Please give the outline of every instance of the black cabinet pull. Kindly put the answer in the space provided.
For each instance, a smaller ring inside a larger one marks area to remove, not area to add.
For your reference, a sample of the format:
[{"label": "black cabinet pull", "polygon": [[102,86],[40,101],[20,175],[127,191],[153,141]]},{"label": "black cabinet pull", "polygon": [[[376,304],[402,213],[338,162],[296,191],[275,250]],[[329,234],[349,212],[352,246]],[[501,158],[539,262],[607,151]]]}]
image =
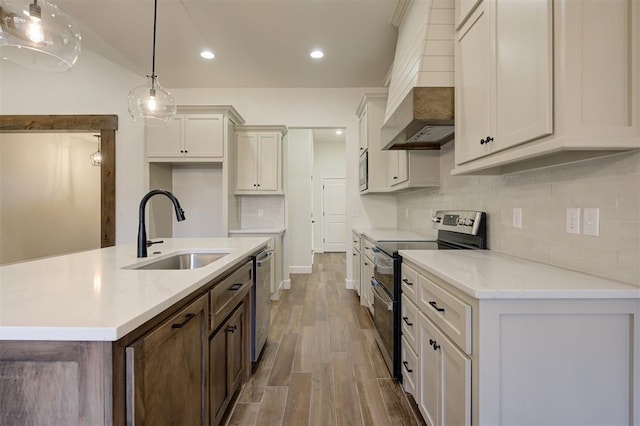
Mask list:
[{"label": "black cabinet pull", "polygon": [[227,332],[234,333],[236,331],[237,327],[238,326],[234,325],[232,326],[228,326],[226,329]]},{"label": "black cabinet pull", "polygon": [[440,312],[444,312],[446,310],[443,308],[438,307],[436,302],[434,301],[430,301],[428,302],[436,311]]},{"label": "black cabinet pull", "polygon": [[406,372],[412,373],[413,371],[413,370],[408,368],[408,363],[407,361],[403,361],[403,364],[405,368],[408,371]]},{"label": "black cabinet pull", "polygon": [[197,315],[190,313],[185,315],[185,319],[182,323],[172,324],[171,328],[173,329],[177,329],[181,328],[188,322]]},{"label": "black cabinet pull", "polygon": [[403,321],[409,326],[413,326],[413,323],[411,323],[408,321],[408,317],[402,317]]},{"label": "black cabinet pull", "polygon": [[393,177],[394,180],[399,178],[396,176]]},{"label": "black cabinet pull", "polygon": [[494,139],[493,137],[487,136],[486,139],[481,139],[480,142],[481,145],[486,144],[487,144],[493,141]]},{"label": "black cabinet pull", "polygon": [[370,264],[366,262],[365,263],[364,261],[364,265],[367,266]]},{"label": "black cabinet pull", "polygon": [[407,279],[405,278],[401,280],[403,281],[403,282],[408,285],[411,286],[414,284]]},{"label": "black cabinet pull", "polygon": [[431,347],[432,345],[433,350],[436,350],[440,348],[440,344],[439,346],[436,341],[432,339],[429,339],[429,343]]},{"label": "black cabinet pull", "polygon": [[353,253],[353,256],[357,256],[357,254],[355,253]]},{"label": "black cabinet pull", "polygon": [[242,283],[235,283],[229,288],[227,289],[230,291],[236,291],[240,289],[243,285]]}]

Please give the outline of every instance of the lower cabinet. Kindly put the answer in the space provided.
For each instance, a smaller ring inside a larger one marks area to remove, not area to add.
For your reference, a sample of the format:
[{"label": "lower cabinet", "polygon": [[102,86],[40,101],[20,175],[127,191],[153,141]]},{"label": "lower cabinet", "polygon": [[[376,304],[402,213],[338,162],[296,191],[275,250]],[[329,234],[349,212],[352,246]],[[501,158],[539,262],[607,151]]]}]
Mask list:
[{"label": "lower cabinet", "polygon": [[449,341],[425,315],[419,312],[419,365],[420,379],[417,383],[420,387],[417,402],[420,410],[429,425],[471,425],[471,360]]},{"label": "lower cabinet", "polygon": [[361,256],[360,251],[354,249],[352,259],[352,270],[354,285],[356,292],[359,297],[361,293],[360,281]]},{"label": "lower cabinet", "polygon": [[205,294],[151,332],[126,348],[127,392],[126,410],[127,424],[134,425],[177,424],[204,425],[206,421],[206,382],[208,313],[208,298]]},{"label": "lower cabinet", "polygon": [[210,424],[215,425],[219,424],[226,410],[236,391],[242,383],[247,354],[245,350],[245,340],[248,330],[245,329],[245,304],[241,303],[236,309],[211,337],[210,342],[210,381],[211,385],[210,400]]}]

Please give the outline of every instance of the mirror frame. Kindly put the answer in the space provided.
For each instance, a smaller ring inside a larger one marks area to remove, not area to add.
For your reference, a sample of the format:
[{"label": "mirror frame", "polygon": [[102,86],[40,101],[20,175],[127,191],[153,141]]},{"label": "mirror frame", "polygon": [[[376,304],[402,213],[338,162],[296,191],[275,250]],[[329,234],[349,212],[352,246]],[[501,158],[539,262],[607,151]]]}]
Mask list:
[{"label": "mirror frame", "polygon": [[0,133],[100,133],[102,158],[101,171],[101,239],[101,247],[107,247],[115,245],[115,166],[116,159],[115,154],[115,135],[118,128],[118,115],[0,115]]}]

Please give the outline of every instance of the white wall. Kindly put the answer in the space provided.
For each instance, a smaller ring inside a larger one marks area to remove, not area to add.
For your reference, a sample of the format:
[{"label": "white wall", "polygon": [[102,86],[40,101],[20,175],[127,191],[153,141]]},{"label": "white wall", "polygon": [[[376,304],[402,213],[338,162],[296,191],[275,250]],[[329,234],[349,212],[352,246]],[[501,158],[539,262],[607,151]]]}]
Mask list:
[{"label": "white wall", "polygon": [[131,88],[145,82],[143,78],[85,49],[74,67],[66,73],[48,73],[29,70],[5,61],[0,61],[0,114],[6,115],[31,114],[39,115],[48,114],[117,114],[119,121],[119,127],[116,136],[116,243],[135,242],[137,231],[137,217],[139,200],[145,192],[144,181],[144,126],[132,121],[127,110],[127,94]]},{"label": "white wall", "polygon": [[289,273],[310,273],[313,259],[312,248],[312,234],[311,217],[312,205],[311,182],[313,146],[313,137],[311,129],[290,129],[288,136],[288,189],[287,193],[288,203],[288,222],[287,226],[289,261]]},{"label": "white wall", "polygon": [[100,248],[100,168],[91,165],[89,156],[98,149],[97,139],[91,134],[0,134],[0,233],[0,264],[4,264],[91,249]]},{"label": "white wall", "polygon": [[[319,141],[314,139],[313,150],[313,213],[315,220],[313,227],[314,236],[313,240],[315,252],[322,252],[322,181],[323,178],[344,178],[346,174],[346,164],[345,159],[346,147],[344,141]],[[346,241],[350,241],[350,236],[346,235]]]}]

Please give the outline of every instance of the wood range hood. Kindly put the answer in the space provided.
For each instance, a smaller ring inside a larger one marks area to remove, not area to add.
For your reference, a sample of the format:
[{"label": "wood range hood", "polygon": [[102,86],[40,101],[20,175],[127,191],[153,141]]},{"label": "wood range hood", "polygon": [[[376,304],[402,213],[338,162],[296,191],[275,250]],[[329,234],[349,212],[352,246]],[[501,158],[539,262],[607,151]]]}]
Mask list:
[{"label": "wood range hood", "polygon": [[440,146],[454,138],[454,87],[413,87],[385,123],[381,130],[382,146],[384,150],[439,150]]}]

